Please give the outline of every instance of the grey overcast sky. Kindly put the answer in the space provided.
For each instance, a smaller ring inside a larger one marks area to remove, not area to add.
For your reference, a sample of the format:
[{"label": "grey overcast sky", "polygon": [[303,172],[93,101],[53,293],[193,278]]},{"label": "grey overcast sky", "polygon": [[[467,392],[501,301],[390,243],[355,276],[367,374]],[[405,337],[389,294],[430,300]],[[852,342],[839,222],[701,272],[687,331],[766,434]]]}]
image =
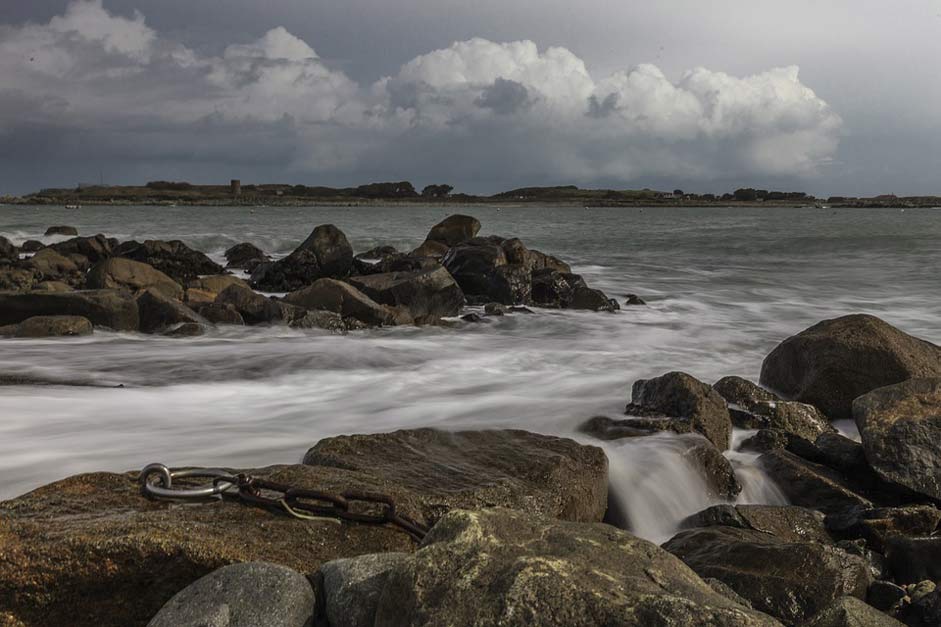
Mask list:
[{"label": "grey overcast sky", "polygon": [[541,184],[724,191],[741,186],[804,190],[819,194],[941,194],[941,0],[665,0],[651,1],[567,0],[0,0],[0,195],[86,182],[137,183],[158,179],[217,182],[229,179],[331,185],[407,179],[418,185],[447,181],[462,191],[483,192]]}]

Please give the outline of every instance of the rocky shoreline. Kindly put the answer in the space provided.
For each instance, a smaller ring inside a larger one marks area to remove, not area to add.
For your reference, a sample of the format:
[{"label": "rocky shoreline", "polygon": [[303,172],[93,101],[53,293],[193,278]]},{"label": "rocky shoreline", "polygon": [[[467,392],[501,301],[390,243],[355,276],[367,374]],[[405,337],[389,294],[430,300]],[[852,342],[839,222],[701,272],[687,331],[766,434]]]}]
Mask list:
[{"label": "rocky shoreline", "polygon": [[[146,498],[136,473],[91,473],[70,477],[0,503],[0,625],[304,626],[417,625],[787,625],[827,627],[941,625],[941,348],[865,314],[826,320],[782,341],[765,359],[757,382],[727,376],[710,385],[680,371],[634,382],[623,416],[595,416],[582,423],[580,441],[517,430],[447,431],[424,429],[333,437],[314,442],[300,464],[224,470],[232,485],[216,482],[223,497],[189,501]],[[227,274],[212,261],[178,242],[113,242],[102,236],[66,240],[26,258],[0,241],[0,276],[9,290],[0,294],[0,323],[13,336],[70,335],[102,328],[181,336],[204,332],[214,324],[289,324],[341,333],[366,327],[405,324],[465,324],[533,306],[611,311],[618,304],[587,285],[562,261],[525,247],[520,240],[478,236],[479,221],[456,215],[433,227],[420,249],[406,253],[381,248],[357,256],[336,227],[320,226],[290,256],[274,261],[248,243],[229,249],[229,266],[251,272],[249,282]],[[617,527],[626,507],[610,494],[605,441],[679,433],[691,443],[684,455],[718,504],[689,516],[660,547]],[[728,456],[733,427],[751,432],[739,449],[750,452],[791,503],[783,506],[735,504],[742,485]],[[288,515],[305,505],[351,503],[371,494],[368,512],[404,515],[429,530],[418,540],[391,524],[371,524],[365,509],[305,518]],[[855,421],[860,441],[841,435],[833,422]],[[453,322],[467,303],[486,306],[466,322]],[[201,481],[180,479],[172,485],[186,490]]]}]

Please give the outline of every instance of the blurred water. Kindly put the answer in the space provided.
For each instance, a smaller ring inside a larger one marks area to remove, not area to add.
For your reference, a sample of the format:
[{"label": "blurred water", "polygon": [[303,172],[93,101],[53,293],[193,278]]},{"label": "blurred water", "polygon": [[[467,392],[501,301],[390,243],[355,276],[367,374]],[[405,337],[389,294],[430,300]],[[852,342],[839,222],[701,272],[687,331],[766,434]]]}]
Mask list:
[{"label": "blurred water", "polygon": [[[762,359],[780,340],[821,319],[853,312],[871,312],[920,337],[941,342],[938,270],[941,265],[941,213],[931,210],[668,209],[494,208],[462,208],[482,220],[482,233],[521,237],[526,244],[565,259],[594,284],[620,300],[628,293],[640,294],[650,305],[608,314],[549,311],[493,319],[490,324],[454,328],[382,329],[338,337],[283,328],[222,328],[202,338],[173,339],[97,332],[93,337],[62,340],[4,340],[0,345],[1,369],[126,387],[0,386],[0,497],[9,497],[67,474],[91,470],[127,470],[155,460],[173,464],[244,466],[297,461],[318,438],[341,433],[383,431],[406,427],[514,427],[569,436],[580,422],[594,414],[620,414],[634,380],[680,369],[709,382],[729,373],[756,379]],[[122,239],[177,238],[218,258],[232,244],[248,240],[277,255],[289,252],[318,224],[332,222],[345,231],[358,252],[383,243],[407,249],[421,243],[429,227],[452,211],[441,207],[242,208],[88,207],[73,211],[56,208],[0,207],[0,234],[14,240],[39,239],[49,224],[71,224],[84,234],[102,233]],[[680,459],[671,436],[607,445],[616,491],[632,502],[631,527],[645,537],[660,538],[681,518],[708,504],[693,472]],[[742,500],[779,503],[780,497],[743,455],[732,453],[746,487]]]}]

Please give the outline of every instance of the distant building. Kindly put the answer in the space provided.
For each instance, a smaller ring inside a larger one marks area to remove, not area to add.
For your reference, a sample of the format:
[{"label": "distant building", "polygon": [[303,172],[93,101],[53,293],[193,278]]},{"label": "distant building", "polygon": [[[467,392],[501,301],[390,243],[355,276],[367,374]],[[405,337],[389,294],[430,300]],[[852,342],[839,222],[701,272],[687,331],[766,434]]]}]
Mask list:
[{"label": "distant building", "polygon": [[232,179],[230,183],[231,192],[234,197],[240,196],[241,192],[241,183],[239,179]]}]

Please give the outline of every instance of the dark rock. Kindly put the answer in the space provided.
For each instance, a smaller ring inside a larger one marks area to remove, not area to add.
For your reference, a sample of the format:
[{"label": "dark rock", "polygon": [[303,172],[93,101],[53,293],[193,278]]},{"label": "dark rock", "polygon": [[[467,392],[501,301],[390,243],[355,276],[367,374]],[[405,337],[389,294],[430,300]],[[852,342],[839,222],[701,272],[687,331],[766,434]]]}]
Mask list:
[{"label": "dark rock", "polygon": [[812,442],[821,434],[836,432],[826,417],[813,405],[791,401],[783,401],[772,393],[740,377],[728,376],[716,382],[713,387],[729,404],[730,413],[734,426],[745,429],[774,429],[793,434]]},{"label": "dark rock", "polygon": [[[36,252],[46,247],[45,244],[37,240],[26,240],[20,247],[20,251],[26,253]],[[4,255],[0,254],[0,258]]]},{"label": "dark rock", "polygon": [[790,439],[789,434],[781,431],[770,429],[761,429],[756,433],[742,441],[740,448],[743,451],[760,452],[762,453],[782,449],[787,449]]},{"label": "dark rock", "polygon": [[373,248],[369,250],[355,255],[353,259],[366,260],[380,260],[385,257],[400,254],[394,246],[386,245],[381,245]]},{"label": "dark rock", "polygon": [[712,578],[704,578],[703,581],[709,585],[712,590],[725,597],[734,603],[741,605],[750,609],[753,609],[752,604],[746,599],[737,594],[734,590],[718,579]]},{"label": "dark rock", "polygon": [[867,463],[862,445],[858,442],[852,440],[841,434],[833,432],[820,434],[814,442],[818,458],[821,463],[835,469],[850,473],[861,473],[865,470]]},{"label": "dark rock", "polygon": [[633,386],[631,403],[627,406],[626,414],[636,416],[667,417],[671,419],[665,428],[682,433],[697,432],[703,435],[720,450],[727,450],[731,434],[731,421],[724,399],[708,385],[687,374],[680,372],[671,372],[661,376],[647,380],[637,380]]},{"label": "dark rock", "polygon": [[866,601],[875,608],[883,612],[893,613],[899,609],[903,600],[907,595],[905,589],[889,581],[875,581],[870,585],[867,595]]},{"label": "dark rock", "polygon": [[44,236],[59,235],[74,236],[78,236],[78,231],[75,227],[69,226],[51,226],[46,229]]},{"label": "dark rock", "polygon": [[851,418],[852,400],[877,388],[901,382],[914,377],[941,377],[941,347],[906,334],[876,317],[865,315],[852,315],[821,322],[782,342],[764,359],[759,382],[785,398],[813,404],[834,420]]},{"label": "dark rock", "polygon": [[90,335],[93,331],[92,323],[86,317],[67,315],[51,315],[49,316],[37,316],[28,318],[13,327],[11,333],[14,337],[25,338],[34,338]]},{"label": "dark rock", "polygon": [[15,268],[9,267],[0,267],[0,291],[14,291],[19,292],[28,291],[33,288],[38,279],[36,273],[31,269]]},{"label": "dark rock", "polygon": [[607,297],[601,290],[585,287],[576,287],[567,308],[584,310],[599,311],[615,311],[621,309],[616,300]]},{"label": "dark rock", "polygon": [[477,313],[472,312],[467,314],[460,316],[461,320],[471,323],[489,323],[490,321],[485,318]]},{"label": "dark rock", "polygon": [[223,274],[224,269],[201,252],[191,249],[179,240],[164,241],[158,240],[147,240],[141,244],[136,242],[126,242],[117,247],[114,252],[115,256],[123,257],[148,264],[180,283],[185,284],[203,275]]},{"label": "dark rock", "polygon": [[941,581],[941,536],[936,536],[921,538],[909,538],[899,535],[886,538],[885,543],[885,552],[888,568],[894,581],[899,584],[913,584],[924,580]]},{"label": "dark rock", "polygon": [[120,331],[137,331],[139,327],[139,317],[137,305],[131,295],[121,290],[90,290],[69,292],[36,292],[15,294],[7,293],[0,293],[0,325],[15,324],[34,316],[56,316],[65,315],[86,317],[95,326],[101,326]]},{"label": "dark rock", "polygon": [[519,313],[520,314],[534,314],[534,311],[524,306],[511,306],[506,309],[506,313],[513,314]]},{"label": "dark rock", "polygon": [[23,266],[34,270],[40,280],[64,280],[68,282],[75,282],[81,279],[81,272],[79,266],[71,259],[50,248],[44,248],[23,262]]},{"label": "dark rock", "polygon": [[628,294],[624,304],[628,306],[642,306],[647,304],[643,299],[638,296],[634,294]]},{"label": "dark rock", "polygon": [[244,319],[234,305],[226,303],[216,302],[211,303],[207,303],[196,306],[195,311],[211,323],[217,324],[245,325]]},{"label": "dark rock", "polygon": [[[601,440],[609,441],[632,437],[641,437],[667,430],[673,430],[671,419],[649,419],[639,418],[615,419],[605,416],[596,416],[587,420],[578,427],[578,431],[592,436]],[[678,424],[678,428],[683,429],[686,425]],[[688,433],[689,429],[679,432]]]},{"label": "dark rock", "polygon": [[909,627],[936,627],[941,624],[941,590],[936,590],[915,600],[901,611],[898,617]]},{"label": "dark rock", "polygon": [[714,383],[713,387],[730,405],[737,405],[742,408],[747,408],[759,402],[775,401],[782,400],[775,394],[762,388],[748,380],[737,376],[726,376]]},{"label": "dark rock", "polygon": [[42,281],[32,286],[32,289],[38,291],[61,292],[74,291],[74,288],[70,285],[61,281]]},{"label": "dark rock", "polygon": [[861,436],[866,457],[873,469],[884,479],[937,500],[941,500],[941,392],[941,378],[928,379],[914,379],[898,384],[877,389],[855,400],[853,404],[853,414]]},{"label": "dark rock", "polygon": [[470,216],[456,214],[448,217],[433,227],[426,238],[426,241],[439,242],[449,247],[453,247],[463,243],[475,237],[481,228],[481,224],[477,219]]},{"label": "dark rock", "polygon": [[742,486],[738,481],[730,461],[710,442],[701,438],[697,438],[683,453],[683,457],[697,469],[709,489],[711,498],[734,500],[742,490]]},{"label": "dark rock", "polygon": [[18,259],[18,248],[8,239],[6,237],[0,236],[0,259],[5,259],[14,260]]},{"label": "dark rock", "polygon": [[314,310],[307,311],[300,317],[291,321],[288,325],[292,328],[301,329],[320,329],[328,331],[332,333],[341,335],[347,333],[347,328],[342,317],[337,313],[325,311]]},{"label": "dark rock", "polygon": [[847,595],[863,598],[872,579],[865,561],[832,546],[815,542],[788,542],[768,533],[725,526],[713,526],[682,531],[662,546],[678,556],[700,576],[719,579],[752,603],[755,609],[766,612],[788,624],[808,619],[839,598]]},{"label": "dark rock", "polygon": [[315,595],[310,583],[304,575],[280,565],[263,562],[250,562],[225,566],[205,576],[186,587],[167,602],[149,623],[148,627],[291,627],[307,627],[315,613]]},{"label": "dark rock", "polygon": [[515,430],[497,430],[448,432],[429,429],[417,429],[381,434],[342,436],[324,439],[308,451],[304,459],[304,464],[337,467],[376,473],[389,481],[406,486],[418,495],[423,520],[433,522],[449,509],[503,506],[537,514],[578,521],[601,521],[607,507],[607,460],[601,449],[579,444],[572,440]]},{"label": "dark rock", "polygon": [[260,264],[252,273],[252,282],[256,288],[271,291],[293,291],[312,284],[320,278],[345,278],[349,275],[353,266],[353,250],[344,233],[332,224],[317,226],[303,243],[288,256],[275,262]]},{"label": "dark rock", "polygon": [[825,527],[823,514],[808,508],[792,506],[746,505],[721,504],[707,508],[681,521],[681,528],[685,529],[698,527],[723,526],[754,530],[772,535],[786,542],[818,542],[832,545],[832,539]]},{"label": "dark rock", "polygon": [[271,299],[255,292],[250,288],[237,284],[233,284],[221,292],[216,298],[215,303],[223,305],[231,305],[240,315],[246,324],[257,324],[275,322],[283,319],[283,311],[279,304]]},{"label": "dark rock", "polygon": [[360,627],[374,625],[377,606],[391,569],[408,558],[408,553],[391,553],[364,555],[356,557],[332,561],[322,565],[319,574],[322,579],[323,603],[322,613],[330,627]]},{"label": "dark rock", "polygon": [[530,303],[532,287],[530,271],[525,266],[516,264],[508,264],[495,269],[491,278],[491,285],[487,295],[500,303],[510,305],[518,305]]},{"label": "dark rock", "polygon": [[[495,244],[483,238],[475,238],[460,245],[451,248],[442,259],[442,263],[458,283],[465,294],[499,302],[497,296],[490,293],[497,291],[494,285],[494,276],[498,268],[505,266],[507,262],[504,251],[499,244]],[[511,302],[506,304],[516,304]]]},{"label": "dark rock", "polygon": [[449,246],[441,242],[433,241],[425,241],[418,247],[412,251],[411,250],[410,256],[421,257],[427,257],[435,259],[441,259],[446,255],[449,249]]},{"label": "dark rock", "polygon": [[836,600],[805,623],[801,627],[902,627],[902,623],[870,606],[857,598],[851,596],[847,596]]},{"label": "dark rock", "polygon": [[[180,301],[168,297],[154,288],[148,288],[140,293],[136,298],[137,307],[139,312],[140,331],[144,333],[155,333],[165,330],[169,327],[183,323],[208,324],[208,321]],[[191,332],[193,328],[188,328],[186,332]]]},{"label": "dark rock", "polygon": [[180,300],[183,296],[183,289],[178,283],[162,272],[147,264],[124,258],[109,258],[99,262],[89,270],[86,276],[86,287],[90,289],[117,289],[124,288],[135,291],[152,288],[163,294],[168,298]]},{"label": "dark rock", "polygon": [[166,337],[195,337],[203,335],[210,329],[208,324],[193,322],[182,322],[163,329],[160,334]]},{"label": "dark rock", "polygon": [[910,505],[903,507],[888,507],[853,510],[841,516],[830,516],[827,521],[829,528],[845,537],[863,539],[877,551],[884,551],[887,539],[895,535],[912,536],[929,536],[937,529],[941,518],[941,511],[930,505]]},{"label": "dark rock", "polygon": [[287,294],[283,299],[287,303],[308,309],[316,309],[338,313],[344,318],[354,318],[369,326],[380,326],[412,323],[411,318],[403,311],[378,303],[348,283],[326,278],[318,280],[309,286]]},{"label": "dark rock", "polygon": [[553,256],[546,254],[534,249],[529,249],[528,253],[529,265],[532,271],[536,271],[546,269],[550,269],[567,274],[571,274],[572,270],[570,266],[566,263]]},{"label": "dark rock", "polygon": [[416,324],[431,324],[443,317],[456,316],[464,305],[464,293],[444,267],[438,266],[435,269],[415,272],[394,272],[349,278],[348,282],[375,302],[408,311]]},{"label": "dark rock", "polygon": [[856,509],[869,509],[873,507],[872,501],[858,493],[847,478],[833,469],[807,461],[787,451],[777,450],[762,454],[758,462],[782,491],[791,503],[820,510],[826,514],[839,514]]},{"label": "dark rock", "polygon": [[584,283],[578,275],[568,275],[550,268],[532,271],[531,280],[531,296],[533,303],[545,307],[561,308],[570,306],[577,286]]},{"label": "dark rock", "polygon": [[737,604],[715,591],[669,554],[652,544],[605,524],[579,524],[549,520],[498,508],[476,512],[452,511],[435,526],[419,551],[391,570],[377,608],[375,624],[388,626],[409,625],[498,625],[540,627],[553,626],[581,627],[607,625],[718,627],[776,625],[771,618]]},{"label": "dark rock", "polygon": [[88,259],[90,263],[95,263],[113,255],[113,249],[112,242],[102,234],[98,234],[90,237],[77,237],[64,241],[52,244],[48,247],[63,255],[78,254]]},{"label": "dark rock", "polygon": [[227,261],[226,268],[232,268],[243,269],[251,271],[260,263],[270,261],[270,257],[259,248],[251,243],[239,243],[227,249],[224,254]]},{"label": "dark rock", "polygon": [[239,285],[248,288],[249,284],[245,280],[230,274],[215,275],[203,276],[190,281],[187,285],[188,288],[196,289],[210,293],[213,299],[220,293],[233,284]]},{"label": "dark rock", "polygon": [[502,316],[506,314],[509,308],[501,303],[492,302],[488,303],[484,306],[484,311],[486,315],[491,316]]},{"label": "dark rock", "polygon": [[883,555],[872,550],[868,547],[865,540],[861,539],[848,540],[844,539],[836,542],[836,546],[850,554],[862,558],[867,564],[871,574],[874,579],[880,579],[885,577],[886,569],[886,563]]}]

